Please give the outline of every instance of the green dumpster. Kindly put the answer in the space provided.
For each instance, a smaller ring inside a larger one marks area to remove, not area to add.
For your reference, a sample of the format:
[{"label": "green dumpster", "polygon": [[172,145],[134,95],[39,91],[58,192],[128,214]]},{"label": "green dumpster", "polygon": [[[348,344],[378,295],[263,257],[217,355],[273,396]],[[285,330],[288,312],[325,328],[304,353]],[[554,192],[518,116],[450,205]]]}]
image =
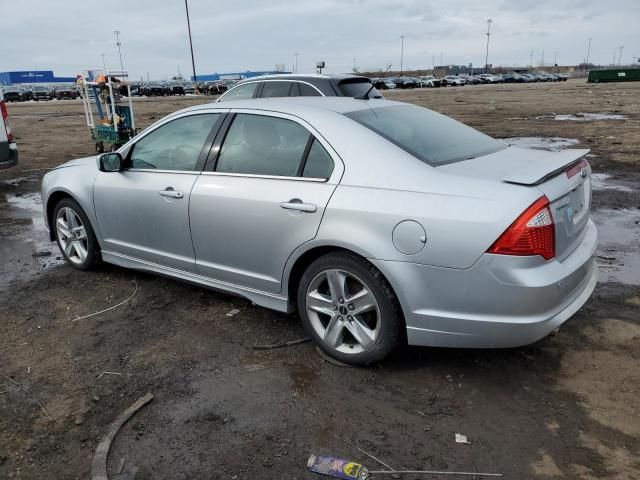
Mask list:
[{"label": "green dumpster", "polygon": [[615,82],[640,81],[640,69],[609,69],[605,70],[593,70],[589,71],[588,79],[588,83]]}]

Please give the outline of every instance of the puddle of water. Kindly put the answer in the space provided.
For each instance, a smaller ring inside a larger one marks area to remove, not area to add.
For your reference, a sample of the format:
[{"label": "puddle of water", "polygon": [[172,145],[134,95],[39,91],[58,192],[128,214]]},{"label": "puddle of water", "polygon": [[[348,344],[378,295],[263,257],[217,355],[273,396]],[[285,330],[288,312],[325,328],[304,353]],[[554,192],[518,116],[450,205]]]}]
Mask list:
[{"label": "puddle of water", "polygon": [[561,137],[511,137],[500,139],[510,146],[542,150],[557,151],[573,146],[579,143],[578,139],[565,138]]},{"label": "puddle of water", "polygon": [[[6,195],[6,203],[4,207],[0,202],[0,223],[2,227],[0,234],[0,288],[18,280],[23,280],[32,278],[45,269],[54,266],[60,265],[64,263],[56,243],[50,241],[43,217],[41,199],[39,193],[30,193],[22,195]],[[42,256],[36,255],[45,251],[51,254]]]},{"label": "puddle of water", "polygon": [[640,210],[624,209],[620,210],[604,209],[594,211],[591,216],[598,227],[599,242],[597,252],[597,259],[600,269],[600,282],[616,282],[633,285],[640,285]]},{"label": "puddle of water", "polygon": [[612,190],[624,192],[632,192],[635,190],[629,186],[612,183],[608,180],[612,175],[601,173],[592,173],[591,178],[591,182],[593,190]]},{"label": "puddle of water", "polygon": [[[588,121],[611,120],[626,120],[626,116],[617,114],[597,113],[578,113],[574,115],[556,115],[552,117],[555,121]],[[536,118],[551,118],[546,116],[541,117]]]}]

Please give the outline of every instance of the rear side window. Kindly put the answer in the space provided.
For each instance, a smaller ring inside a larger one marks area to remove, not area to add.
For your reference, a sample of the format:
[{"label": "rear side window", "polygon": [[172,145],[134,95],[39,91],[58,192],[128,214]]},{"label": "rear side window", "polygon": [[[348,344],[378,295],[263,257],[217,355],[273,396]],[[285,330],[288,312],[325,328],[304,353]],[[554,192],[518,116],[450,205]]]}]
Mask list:
[{"label": "rear side window", "polygon": [[236,86],[238,87],[233,88],[220,98],[219,101],[227,101],[253,98],[255,92],[259,84],[258,82],[249,83]]},{"label": "rear side window", "polygon": [[280,81],[269,81],[265,82],[262,90],[261,97],[265,98],[274,97],[285,97],[289,96],[290,91],[292,82]]},{"label": "rear side window", "polygon": [[326,179],[330,178],[333,168],[333,161],[328,153],[320,143],[315,139],[314,139],[308,154],[302,176],[309,178],[321,178]]},{"label": "rear side window", "polygon": [[422,107],[411,105],[401,105],[365,109],[347,113],[345,115],[375,132],[427,164],[436,166],[486,155],[507,148],[504,144],[476,130],[450,118]]},{"label": "rear side window", "polygon": [[299,83],[300,95],[301,96],[321,96],[321,94],[313,87],[305,83]]},{"label": "rear side window", "polygon": [[216,171],[226,173],[250,174],[294,177],[298,174],[305,150],[311,134],[304,127],[290,120],[274,117],[245,114],[237,114],[224,140],[217,163]]}]

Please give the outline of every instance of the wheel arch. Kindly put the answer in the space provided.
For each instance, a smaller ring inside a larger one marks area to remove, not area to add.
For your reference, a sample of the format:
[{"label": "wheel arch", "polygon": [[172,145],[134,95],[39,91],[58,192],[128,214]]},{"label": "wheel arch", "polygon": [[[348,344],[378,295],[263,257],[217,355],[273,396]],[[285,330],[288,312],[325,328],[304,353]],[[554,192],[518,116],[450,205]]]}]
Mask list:
[{"label": "wheel arch", "polygon": [[55,207],[61,200],[68,198],[76,202],[84,211],[91,224],[91,226],[94,232],[96,231],[95,225],[93,225],[92,219],[79,199],[66,190],[59,189],[50,193],[47,199],[44,207],[44,211],[46,216],[46,222],[49,227],[49,237],[50,241],[56,241],[55,234],[55,228],[53,220],[53,215]]},{"label": "wheel arch", "polygon": [[392,283],[386,274],[378,266],[371,262],[365,253],[345,246],[341,246],[333,244],[325,244],[323,245],[315,245],[298,254],[298,256],[291,262],[291,266],[287,271],[285,279],[285,286],[283,290],[287,295],[290,310],[295,310],[296,304],[298,286],[302,276],[308,267],[317,259],[329,253],[338,252],[342,252],[350,254],[360,258],[369,263],[378,270],[389,286],[393,294],[398,305],[401,316],[401,321],[406,325],[404,313],[400,299]]}]

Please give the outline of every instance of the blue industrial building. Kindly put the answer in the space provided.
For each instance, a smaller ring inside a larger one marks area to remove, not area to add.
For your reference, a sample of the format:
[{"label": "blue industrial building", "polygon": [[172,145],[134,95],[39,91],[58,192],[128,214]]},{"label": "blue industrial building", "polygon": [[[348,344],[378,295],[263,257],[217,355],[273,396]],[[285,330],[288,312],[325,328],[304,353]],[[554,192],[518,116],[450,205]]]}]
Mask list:
[{"label": "blue industrial building", "polygon": [[[293,72],[279,71],[246,71],[244,72],[223,73],[219,74],[219,73],[201,75],[197,75],[197,81],[201,82],[206,81],[210,81],[228,79],[241,79],[271,74],[289,74]],[[194,77],[190,76],[191,80],[194,81]]]},{"label": "blue industrial building", "polygon": [[47,70],[49,71],[22,71],[0,72],[0,85],[24,84],[41,83],[67,83],[75,81],[75,77],[55,77],[53,71]]}]

